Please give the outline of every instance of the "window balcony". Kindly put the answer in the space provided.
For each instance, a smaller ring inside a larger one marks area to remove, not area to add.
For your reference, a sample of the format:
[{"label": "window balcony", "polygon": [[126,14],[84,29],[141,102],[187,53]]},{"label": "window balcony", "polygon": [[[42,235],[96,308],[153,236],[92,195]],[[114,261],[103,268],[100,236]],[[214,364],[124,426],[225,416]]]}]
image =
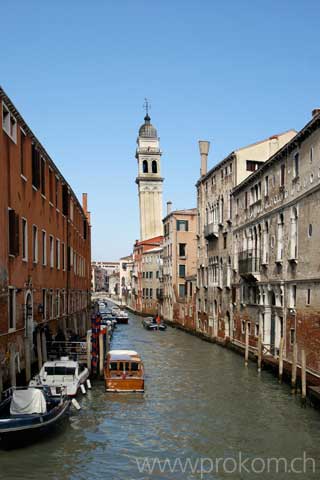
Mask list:
[{"label": "window balcony", "polygon": [[260,281],[261,276],[260,271],[260,256],[256,256],[256,252],[251,250],[247,250],[249,251],[244,251],[239,253],[239,273],[241,277],[251,280]]},{"label": "window balcony", "polygon": [[204,237],[207,238],[211,238],[215,237],[218,238],[219,231],[218,224],[216,223],[211,223],[204,226]]}]

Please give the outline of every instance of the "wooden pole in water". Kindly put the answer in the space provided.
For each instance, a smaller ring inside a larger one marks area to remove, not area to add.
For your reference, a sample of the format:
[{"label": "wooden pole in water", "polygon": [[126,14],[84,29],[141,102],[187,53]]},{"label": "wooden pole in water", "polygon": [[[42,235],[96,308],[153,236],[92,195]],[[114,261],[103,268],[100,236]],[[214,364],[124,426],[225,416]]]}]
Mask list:
[{"label": "wooden pole in water", "polygon": [[295,342],[293,346],[293,350],[292,367],[291,389],[292,394],[293,393],[296,393],[296,389],[297,371],[297,343]]},{"label": "wooden pole in water", "polygon": [[283,371],[283,360],[284,342],[284,337],[281,337],[280,341],[279,354],[279,383],[282,383]]},{"label": "wooden pole in water", "polygon": [[99,373],[102,378],[104,371],[104,346],[103,335],[101,331],[99,333]]},{"label": "wooden pole in water", "polygon": [[306,357],[305,350],[302,350],[301,353],[301,376],[302,396],[302,405],[305,406],[306,404]]},{"label": "wooden pole in water", "polygon": [[11,344],[10,349],[10,378],[11,386],[16,386],[16,380],[15,355],[15,344]]},{"label": "wooden pole in water", "polygon": [[245,364],[246,368],[248,366],[249,350],[249,326],[247,321],[246,323],[245,340]]},{"label": "wooden pole in water", "polygon": [[263,347],[262,342],[262,338],[261,334],[259,334],[258,339],[258,372],[261,372],[262,364],[262,351]]},{"label": "wooden pole in water", "polygon": [[0,369],[0,400],[1,402],[1,398],[3,390],[3,372],[1,366]]},{"label": "wooden pole in water", "polygon": [[30,380],[31,378],[31,355],[29,339],[25,337],[24,342],[25,362],[25,370],[26,380],[27,384]]},{"label": "wooden pole in water", "polygon": [[91,371],[91,332],[89,331],[87,332],[86,341],[86,345],[87,363],[87,367],[90,373]]},{"label": "wooden pole in water", "polygon": [[36,336],[37,352],[38,362],[38,366],[39,372],[42,366],[42,357],[41,340],[41,334],[39,330],[38,329]]},{"label": "wooden pole in water", "polygon": [[47,347],[45,331],[41,333],[42,349],[43,363],[47,361],[48,357],[47,356]]}]

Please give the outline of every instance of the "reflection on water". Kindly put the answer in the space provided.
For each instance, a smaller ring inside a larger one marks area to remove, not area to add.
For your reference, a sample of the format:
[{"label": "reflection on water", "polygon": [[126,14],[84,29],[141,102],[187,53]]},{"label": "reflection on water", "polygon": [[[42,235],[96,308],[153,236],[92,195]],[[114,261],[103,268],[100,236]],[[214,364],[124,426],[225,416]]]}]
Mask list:
[{"label": "reflection on water", "polygon": [[[218,346],[209,344],[177,330],[169,329],[165,332],[150,332],[142,329],[140,317],[130,315],[130,325],[120,325],[115,333],[112,348],[135,348],[143,357],[146,373],[146,394],[105,394],[103,382],[95,382],[92,391],[80,399],[82,407],[80,412],[73,412],[55,434],[25,448],[11,451],[0,451],[0,479],[110,479],[115,480],[162,479],[191,479],[201,478],[200,474],[178,471],[161,473],[159,468],[152,474],[138,472],[136,459],[144,456],[174,459],[198,458],[237,457],[240,450],[245,456],[266,458],[281,456],[291,458],[302,455],[303,451],[320,462],[320,414],[310,408],[302,410],[287,386],[279,386],[273,376],[266,372],[258,376],[254,364],[244,369],[242,360],[239,356]],[[202,475],[207,479],[293,478],[288,474],[255,476],[244,472],[231,474],[220,472]],[[306,473],[296,478],[312,479],[320,476]]]}]

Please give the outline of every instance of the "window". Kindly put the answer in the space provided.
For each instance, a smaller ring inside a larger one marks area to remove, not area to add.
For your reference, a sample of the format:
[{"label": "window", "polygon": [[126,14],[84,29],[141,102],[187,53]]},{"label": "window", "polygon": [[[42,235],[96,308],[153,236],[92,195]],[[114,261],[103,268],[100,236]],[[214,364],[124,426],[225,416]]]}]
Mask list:
[{"label": "window", "polygon": [[186,244],[184,243],[179,243],[179,256],[181,257],[185,257],[186,255]]},{"label": "window", "polygon": [[60,268],[60,240],[58,239],[56,239],[56,266],[59,271]]},{"label": "window", "polygon": [[63,215],[67,216],[68,214],[69,196],[68,188],[66,184],[63,184],[62,187],[62,211]]},{"label": "window", "polygon": [[53,268],[54,266],[54,239],[52,235],[51,234],[49,238],[49,242],[50,260],[50,267]]},{"label": "window", "polygon": [[265,196],[268,196],[269,194],[269,177],[267,176],[265,176]]},{"label": "window", "polygon": [[244,195],[244,208],[247,209],[248,205],[248,192],[246,191]]},{"label": "window", "polygon": [[309,238],[312,237],[312,224],[309,224],[308,229],[308,236]]},{"label": "window", "polygon": [[144,160],[142,165],[143,169],[143,173],[148,173],[148,164],[147,160]]},{"label": "window", "polygon": [[151,272],[153,271],[149,272],[149,278],[152,279],[153,277],[153,272]]},{"label": "window", "polygon": [[32,257],[33,263],[37,263],[38,261],[38,230],[37,226],[33,225],[32,228]]},{"label": "window", "polygon": [[59,181],[58,177],[55,177],[55,205],[58,210],[59,206],[58,201],[59,195],[58,197],[59,191]]},{"label": "window", "polygon": [[70,197],[70,218],[72,222],[74,219],[74,205],[72,200]]},{"label": "window", "polygon": [[294,178],[297,178],[299,175],[299,153],[297,153],[294,155],[294,159],[293,168]]},{"label": "window", "polygon": [[25,176],[26,171],[25,170],[25,146],[26,136],[22,130],[20,128],[20,171],[21,175]]},{"label": "window", "polygon": [[255,337],[258,337],[259,335],[259,323],[256,323],[255,326]]},{"label": "window", "polygon": [[45,168],[46,162],[44,158],[42,156],[41,159],[41,165],[40,163],[41,169],[41,189],[41,194],[45,196],[46,191],[45,174]]},{"label": "window", "polygon": [[14,209],[10,209],[9,212],[9,255],[19,256],[19,215],[15,213]]},{"label": "window", "polygon": [[179,265],[179,278],[185,278],[186,274],[186,266],[184,265]]},{"label": "window", "polygon": [[307,289],[306,300],[306,305],[309,306],[310,306],[311,302],[311,289],[309,289],[311,288]]},{"label": "window", "polygon": [[53,190],[54,186],[53,184],[54,180],[54,176],[53,172],[51,168],[49,168],[49,200],[52,205],[53,203]]},{"label": "window", "polygon": [[186,293],[185,284],[179,284],[179,297],[184,298]]},{"label": "window", "polygon": [[295,344],[295,330],[296,329],[292,328],[290,330],[290,344],[293,345]]},{"label": "window", "polygon": [[10,137],[15,143],[17,139],[17,122],[15,118],[10,112],[7,106],[3,103],[2,106],[2,121],[3,129]]},{"label": "window", "polygon": [[27,261],[28,259],[28,239],[27,220],[24,218],[22,218],[22,259],[23,261]]},{"label": "window", "polygon": [[289,308],[295,308],[296,306],[296,297],[297,289],[296,285],[290,285],[289,290]]},{"label": "window", "polygon": [[310,162],[311,165],[313,161],[313,147],[311,147],[310,150],[309,158]]},{"label": "window", "polygon": [[176,227],[178,231],[188,231],[188,221],[186,220],[177,220]]},{"label": "window", "polygon": [[226,232],[223,236],[223,248],[226,249],[227,247],[227,234]]},{"label": "window", "polygon": [[8,328],[9,326],[9,331],[15,330],[16,326],[16,289],[13,287],[9,287],[8,291],[9,295],[9,301],[8,308],[9,310],[8,314],[9,319],[9,323]]},{"label": "window", "polygon": [[65,271],[65,245],[63,242],[61,245],[61,252],[62,266],[62,270]]},{"label": "window", "polygon": [[154,160],[152,162],[152,173],[155,173],[156,175],[157,171],[157,162],[158,161]]},{"label": "window", "polygon": [[246,163],[246,170],[252,172],[256,171],[263,162],[256,161],[252,160],[247,160]]},{"label": "window", "polygon": [[40,187],[40,156],[39,152],[36,147],[33,143],[31,147],[32,153],[32,185],[37,189],[41,188]]},{"label": "window", "polygon": [[153,290],[151,287],[149,290],[149,298],[152,299],[153,297]]},{"label": "window", "polygon": [[282,188],[285,184],[285,164],[282,164],[280,168],[280,185]]},{"label": "window", "polygon": [[245,321],[242,321],[241,324],[241,333],[244,334],[245,334]]},{"label": "window", "polygon": [[46,239],[47,239],[46,235],[46,231],[42,230],[42,265],[45,266],[47,265],[47,248]]},{"label": "window", "polygon": [[44,321],[46,319],[47,309],[47,293],[46,289],[42,289],[42,317]]}]

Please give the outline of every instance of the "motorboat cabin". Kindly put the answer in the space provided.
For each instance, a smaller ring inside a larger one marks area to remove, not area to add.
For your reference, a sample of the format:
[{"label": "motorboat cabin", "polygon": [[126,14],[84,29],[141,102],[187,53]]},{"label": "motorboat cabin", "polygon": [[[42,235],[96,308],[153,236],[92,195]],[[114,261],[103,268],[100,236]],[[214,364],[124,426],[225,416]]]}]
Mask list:
[{"label": "motorboat cabin", "polygon": [[64,390],[67,396],[75,396],[80,388],[81,385],[85,383],[89,376],[89,372],[87,368],[82,366],[76,361],[71,360],[67,357],[63,357],[59,360],[53,361],[48,361],[44,363],[38,375],[30,381],[29,386],[37,386],[41,385],[50,387],[51,395],[59,397]]},{"label": "motorboat cabin", "polygon": [[107,392],[144,392],[144,369],[142,360],[138,353],[132,350],[111,350],[107,356],[104,374],[105,380],[105,387]]}]

